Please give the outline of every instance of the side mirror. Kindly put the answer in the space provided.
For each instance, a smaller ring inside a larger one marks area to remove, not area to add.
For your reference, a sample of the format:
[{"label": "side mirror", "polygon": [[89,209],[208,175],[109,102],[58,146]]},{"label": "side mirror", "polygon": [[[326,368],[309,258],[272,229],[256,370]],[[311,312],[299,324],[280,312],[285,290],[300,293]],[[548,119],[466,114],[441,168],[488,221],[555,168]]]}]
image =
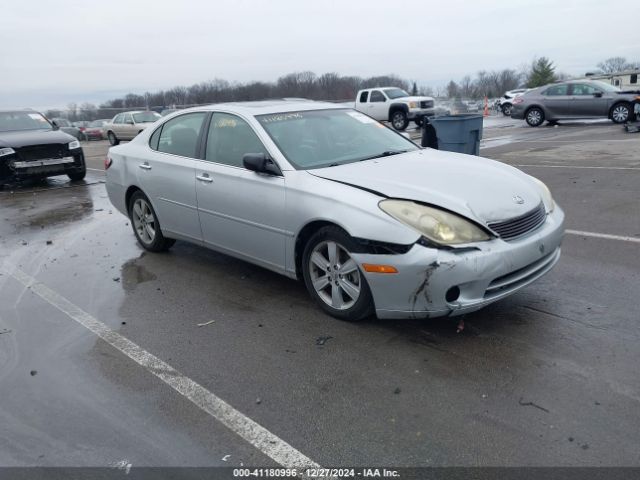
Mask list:
[{"label": "side mirror", "polygon": [[281,175],[281,172],[272,159],[263,153],[247,153],[243,155],[243,166],[249,170],[260,173],[275,175]]},{"label": "side mirror", "polygon": [[603,96],[603,93],[601,92],[596,92],[592,95],[595,97],[599,98]]}]

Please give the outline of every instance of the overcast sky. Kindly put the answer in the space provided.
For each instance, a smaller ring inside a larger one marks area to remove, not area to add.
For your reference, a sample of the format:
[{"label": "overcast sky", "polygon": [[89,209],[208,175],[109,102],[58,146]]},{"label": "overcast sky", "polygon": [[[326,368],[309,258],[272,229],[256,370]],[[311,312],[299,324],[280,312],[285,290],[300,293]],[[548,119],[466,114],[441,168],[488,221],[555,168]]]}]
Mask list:
[{"label": "overcast sky", "polygon": [[141,93],[219,78],[231,81],[273,80],[289,72],[311,70],[318,74],[334,71],[344,75],[370,76],[390,73],[434,87],[483,69],[516,68],[540,55],[553,59],[559,71],[578,76],[595,68],[599,60],[618,55],[640,61],[639,0],[618,0],[609,6],[603,0],[491,0],[473,1],[283,0],[113,0],[92,2],[84,0],[3,0],[0,22],[0,107],[28,106],[41,108],[66,105],[69,101],[96,103],[129,92]]}]

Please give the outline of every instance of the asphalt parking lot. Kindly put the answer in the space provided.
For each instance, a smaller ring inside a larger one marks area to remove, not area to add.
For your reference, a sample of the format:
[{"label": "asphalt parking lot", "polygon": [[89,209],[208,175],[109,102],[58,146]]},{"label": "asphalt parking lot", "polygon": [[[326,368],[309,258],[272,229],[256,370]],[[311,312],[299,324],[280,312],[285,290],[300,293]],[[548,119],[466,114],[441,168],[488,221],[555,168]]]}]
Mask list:
[{"label": "asphalt parking lot", "polygon": [[627,134],[611,122],[571,123],[534,129],[507,118],[490,118],[485,126],[481,155],[514,165],[546,182],[568,217],[561,261],[549,275],[513,296],[466,317],[464,332],[456,333],[456,320],[369,321],[349,325],[326,316],[312,303],[302,284],[232,258],[179,241],[168,254],[146,254],[136,243],[128,220],[111,207],[104,188],[102,165],[108,146],[105,141],[83,143],[90,170],[83,184],[69,184],[65,176],[0,194],[0,386],[4,394],[0,409],[0,464],[6,466],[239,466],[313,462],[325,466],[640,466],[640,327],[640,208],[640,134]]}]

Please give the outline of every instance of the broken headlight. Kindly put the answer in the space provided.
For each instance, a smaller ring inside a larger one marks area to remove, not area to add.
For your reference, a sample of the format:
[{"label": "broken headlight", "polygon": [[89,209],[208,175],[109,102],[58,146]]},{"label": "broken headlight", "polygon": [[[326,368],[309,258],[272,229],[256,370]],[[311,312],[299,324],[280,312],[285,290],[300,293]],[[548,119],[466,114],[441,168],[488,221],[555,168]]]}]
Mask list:
[{"label": "broken headlight", "polygon": [[402,223],[416,230],[432,242],[443,245],[450,245],[463,244],[490,240],[490,235],[465,218],[449,212],[410,201],[389,199],[379,202],[379,206],[383,211]]}]

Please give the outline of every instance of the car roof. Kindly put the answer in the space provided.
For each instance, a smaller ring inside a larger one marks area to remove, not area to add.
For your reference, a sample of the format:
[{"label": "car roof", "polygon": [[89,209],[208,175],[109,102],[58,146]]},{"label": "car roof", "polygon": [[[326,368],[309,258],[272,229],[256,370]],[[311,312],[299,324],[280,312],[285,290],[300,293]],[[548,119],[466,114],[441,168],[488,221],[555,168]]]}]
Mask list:
[{"label": "car roof", "polygon": [[289,100],[271,100],[240,102],[232,102],[207,105],[181,110],[181,112],[194,111],[211,111],[222,110],[228,112],[234,112],[247,115],[257,115],[281,113],[296,111],[315,110],[338,109],[348,108],[343,105],[326,102],[319,102],[303,99],[291,99]]}]

